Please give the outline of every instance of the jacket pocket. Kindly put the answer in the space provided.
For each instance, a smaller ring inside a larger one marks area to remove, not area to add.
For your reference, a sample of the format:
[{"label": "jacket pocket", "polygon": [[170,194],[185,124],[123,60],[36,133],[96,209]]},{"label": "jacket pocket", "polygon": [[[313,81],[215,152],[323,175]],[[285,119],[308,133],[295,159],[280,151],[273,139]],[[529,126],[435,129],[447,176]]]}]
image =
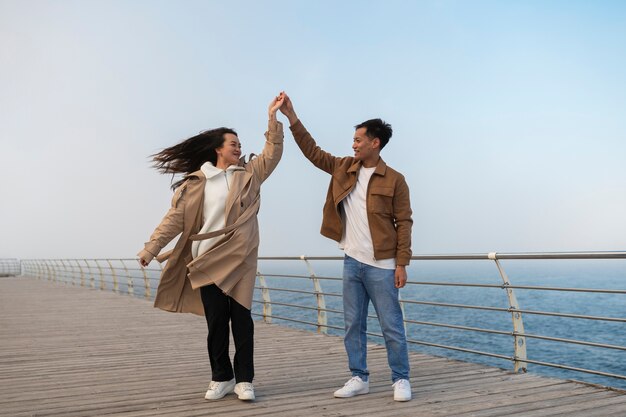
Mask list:
[{"label": "jacket pocket", "polygon": [[382,187],[379,186],[375,187],[371,187],[370,192],[368,204],[370,212],[375,213],[391,214],[393,211],[393,203],[394,189],[391,187]]}]

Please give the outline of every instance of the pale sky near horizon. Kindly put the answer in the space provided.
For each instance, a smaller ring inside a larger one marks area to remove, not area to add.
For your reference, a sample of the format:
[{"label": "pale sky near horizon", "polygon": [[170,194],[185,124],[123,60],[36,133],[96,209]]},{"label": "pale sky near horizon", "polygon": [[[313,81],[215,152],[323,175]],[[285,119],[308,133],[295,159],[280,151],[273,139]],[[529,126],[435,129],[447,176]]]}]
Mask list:
[{"label": "pale sky near horizon", "polygon": [[[451,253],[626,250],[626,3],[619,1],[296,1],[0,0],[0,193],[0,257],[35,258],[134,257],[170,206],[170,178],[150,168],[149,155],[205,129],[224,126],[236,128],[246,153],[262,151],[269,100],[283,89],[292,97],[298,115],[322,148],[338,156],[350,155],[354,124],[379,116],[393,125],[394,135],[382,154],[387,163],[404,174],[410,187],[414,214],[413,253]],[[329,177],[311,165],[296,147],[284,116],[286,149],[281,163],[262,188],[260,255],[341,255],[335,243],[318,234]]]}]

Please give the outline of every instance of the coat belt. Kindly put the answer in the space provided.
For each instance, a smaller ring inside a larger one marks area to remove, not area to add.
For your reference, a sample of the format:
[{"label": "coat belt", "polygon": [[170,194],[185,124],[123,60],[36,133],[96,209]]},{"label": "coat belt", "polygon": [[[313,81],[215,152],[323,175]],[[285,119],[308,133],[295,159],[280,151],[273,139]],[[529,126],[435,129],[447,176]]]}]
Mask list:
[{"label": "coat belt", "polygon": [[[260,195],[258,195],[254,201],[238,218],[234,223],[221,229],[207,233],[190,235],[189,240],[193,241],[204,240],[228,233],[237,228],[249,220],[252,216],[256,215],[260,206]],[[168,259],[174,250],[170,250],[156,257],[157,261],[161,263]]]}]

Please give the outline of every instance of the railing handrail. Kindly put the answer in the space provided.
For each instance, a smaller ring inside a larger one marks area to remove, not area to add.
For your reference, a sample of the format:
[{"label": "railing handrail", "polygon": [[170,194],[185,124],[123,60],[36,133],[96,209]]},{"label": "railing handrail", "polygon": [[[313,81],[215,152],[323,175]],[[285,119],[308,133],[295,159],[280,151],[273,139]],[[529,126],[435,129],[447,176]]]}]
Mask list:
[{"label": "railing handrail", "polygon": [[[500,252],[496,252],[465,254],[431,254],[413,255],[410,260],[492,260],[496,259],[505,260],[532,260],[530,259],[538,260],[545,259],[554,260],[559,259],[563,260],[578,259],[626,259],[626,251],[579,251],[575,252],[514,252],[510,253]],[[258,260],[310,260],[314,261],[329,260],[342,260],[343,256],[312,256],[302,255],[300,256],[259,256]]]}]

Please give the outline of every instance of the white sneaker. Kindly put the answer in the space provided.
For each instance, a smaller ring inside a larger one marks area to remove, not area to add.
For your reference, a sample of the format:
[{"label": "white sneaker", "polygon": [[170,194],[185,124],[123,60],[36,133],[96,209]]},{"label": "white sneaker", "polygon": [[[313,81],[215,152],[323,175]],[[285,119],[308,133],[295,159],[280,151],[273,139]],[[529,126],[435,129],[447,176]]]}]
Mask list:
[{"label": "white sneaker", "polygon": [[369,393],[369,381],[363,381],[359,376],[354,376],[343,385],[345,386],[334,392],[334,397],[341,398],[347,398],[355,396]]},{"label": "white sneaker", "polygon": [[399,379],[392,385],[394,389],[394,401],[408,401],[412,398],[410,382],[406,379]]},{"label": "white sneaker", "polygon": [[255,400],[255,394],[253,384],[249,382],[243,382],[235,384],[234,391],[238,396],[240,400],[248,401]]},{"label": "white sneaker", "polygon": [[228,381],[211,381],[208,389],[205,395],[205,399],[210,400],[214,400],[222,398],[227,394],[233,391],[233,389],[235,386],[235,379]]}]

